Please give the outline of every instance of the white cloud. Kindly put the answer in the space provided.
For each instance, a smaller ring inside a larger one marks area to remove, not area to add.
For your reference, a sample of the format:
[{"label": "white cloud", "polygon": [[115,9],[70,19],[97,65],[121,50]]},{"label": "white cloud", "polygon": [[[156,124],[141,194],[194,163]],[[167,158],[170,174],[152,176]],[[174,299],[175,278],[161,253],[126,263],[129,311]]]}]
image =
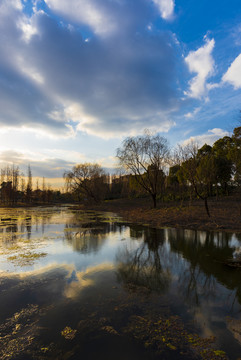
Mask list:
[{"label": "white cloud", "polygon": [[[104,37],[115,34],[117,32],[124,32],[136,22],[142,22],[142,26],[146,27],[147,23],[146,19],[148,18],[149,6],[148,4],[150,0],[135,0],[130,3],[128,1],[120,0],[67,0],[45,0],[45,2],[51,10],[68,20],[78,24],[83,24],[91,28],[94,33]],[[174,8],[174,0],[151,0],[155,4],[159,11],[162,18],[169,21],[173,16]]]},{"label": "white cloud", "polygon": [[22,17],[19,22],[18,25],[18,26],[21,30],[23,34],[22,36],[24,41],[27,43],[29,42],[34,35],[38,34],[37,28],[33,23],[32,19],[33,18],[29,19],[26,17]]},{"label": "white cloud", "polygon": [[[83,108],[80,103],[72,102],[66,102],[66,104],[59,110],[55,110],[48,114],[50,118],[51,118],[57,121],[64,122],[72,121],[78,123],[79,129],[80,131],[82,126],[86,123],[91,124],[93,124],[98,121],[97,118],[94,117],[85,113]],[[64,100],[62,100],[62,103],[64,103]]]},{"label": "white cloud", "polygon": [[131,136],[135,136],[143,132],[146,128],[148,123],[148,129],[155,131],[167,133],[175,124],[175,122],[169,119],[169,115],[164,112],[160,113],[154,114],[150,112],[143,117],[140,115],[134,116],[131,114],[125,114],[125,118],[123,118],[121,122],[117,119],[113,119],[112,121],[106,122],[100,119],[85,115],[84,122],[80,122],[78,126],[77,125],[77,130],[86,132],[87,134],[95,136],[100,137],[107,140],[113,138],[119,138],[127,135]]},{"label": "white cloud", "polygon": [[75,22],[79,23],[84,24],[92,28],[94,32],[98,34],[103,35],[114,32],[116,28],[116,24],[114,16],[109,13],[108,8],[102,5],[98,1],[94,0],[45,0],[45,2],[51,10],[56,12],[63,16],[68,18]]},{"label": "white cloud", "polygon": [[220,138],[221,138],[228,135],[228,132],[223,130],[223,129],[218,128],[214,128],[214,129],[209,130],[204,134],[190,137],[183,142],[183,145],[187,145],[191,143],[197,143],[200,147],[204,145],[205,143],[209,145],[211,145]]},{"label": "white cloud", "polygon": [[80,103],[67,101],[62,99],[61,103],[64,104],[60,109],[52,111],[48,114],[49,118],[62,123],[66,123],[70,121],[76,123],[76,131],[80,131],[90,135],[96,136],[107,140],[114,137],[119,138],[126,135],[127,133],[132,136],[137,135],[145,130],[148,122],[148,128],[153,131],[168,132],[175,124],[170,118],[168,112],[158,112],[154,115],[152,111],[147,111],[141,114],[142,115],[123,112],[123,117],[121,123],[119,119],[106,122],[106,119],[102,119],[96,116],[89,114]]},{"label": "white cloud", "polygon": [[[135,135],[141,132],[146,126],[166,133],[175,123],[169,118],[177,106],[177,93],[172,85],[176,77],[174,38],[167,32],[147,32],[146,27],[156,15],[156,10],[150,0],[134,0],[130,2],[122,0],[85,1],[69,0],[68,2],[60,0],[46,0],[47,4],[57,13],[63,11],[62,24],[48,11],[35,10],[29,18],[18,6],[13,6],[5,0],[0,4],[4,3],[9,15],[4,17],[0,10],[0,69],[1,73],[0,96],[0,132],[20,129],[21,133],[30,132],[39,136],[55,138],[64,137],[68,138],[76,135],[78,131],[103,138],[120,137],[128,134]],[[66,16],[80,16],[80,23],[85,17],[85,11],[89,12],[92,7],[100,14],[102,25],[98,25],[97,17],[90,15],[92,29],[98,32],[113,23],[118,31],[112,36],[104,38],[88,34],[90,41],[85,41],[86,33],[82,36],[80,27],[74,22],[67,26]],[[80,4],[84,4],[82,11],[77,9]],[[142,35],[136,30],[143,29]],[[15,5],[21,3],[12,1]]]},{"label": "white cloud", "polygon": [[63,176],[64,171],[69,170],[75,165],[75,163],[85,162],[87,161],[86,157],[82,154],[75,151],[69,151],[46,149],[44,151],[38,150],[40,151],[19,150],[17,149],[13,150],[10,148],[0,148],[0,167],[11,166],[14,164],[15,166],[19,166],[20,170],[24,173],[26,172],[27,165],[30,164],[32,170],[33,176],[39,177],[44,176],[50,178],[55,178]]},{"label": "white cloud", "polygon": [[0,126],[0,135],[4,135],[15,134],[14,136],[20,136],[28,134],[31,138],[31,136],[36,136],[37,139],[49,139],[53,140],[62,139],[66,139],[73,138],[76,134],[73,128],[68,124],[64,124],[64,126],[65,130],[63,131],[59,129],[58,128],[58,132],[52,130],[52,129],[45,125],[41,128],[41,124],[37,124],[37,126],[33,127],[29,124],[25,125],[19,126],[12,126],[4,125]]},{"label": "white cloud", "polygon": [[25,75],[30,79],[37,83],[38,85],[44,84],[45,80],[43,76],[31,65],[27,63],[27,60],[20,56],[18,56],[15,60],[17,67],[18,65],[19,71],[20,72],[21,72]]},{"label": "white cloud", "polygon": [[227,82],[233,85],[235,89],[241,88],[241,53],[233,62],[230,66],[227,71],[223,76],[222,78],[223,82]]},{"label": "white cloud", "polygon": [[240,46],[241,44],[241,25],[240,22],[236,27],[235,25],[233,29],[232,30],[232,37],[234,41],[235,45]]},{"label": "white cloud", "polygon": [[174,5],[174,0],[153,0],[153,1],[156,5],[158,8],[163,19],[168,20],[172,18],[173,16],[174,9],[175,3]]},{"label": "white cloud", "polygon": [[[32,173],[35,178],[44,176],[49,179],[52,178],[56,182],[56,178],[62,178],[64,172],[71,169],[76,164],[90,161],[90,159],[83,153],[73,150],[64,150],[60,148],[50,149],[52,148],[40,149],[36,150],[20,149],[15,148],[14,150],[9,147],[0,146],[0,167],[10,166],[14,165],[19,167],[21,172],[25,174],[28,164],[31,166]],[[110,156],[102,157],[97,155],[93,161],[110,170],[116,168],[116,156]]]},{"label": "white cloud", "polygon": [[185,61],[188,66],[190,72],[198,74],[189,82],[190,87],[189,91],[185,92],[186,95],[190,97],[200,99],[206,96],[208,91],[210,88],[210,84],[207,84],[207,80],[214,72],[214,68],[215,64],[212,56],[212,52],[215,44],[214,38],[210,40],[206,40],[206,44],[202,47],[195,51],[191,51],[185,59]]},{"label": "white cloud", "polygon": [[0,4],[0,13],[5,15],[9,12],[9,8],[10,9],[22,10],[23,6],[22,5],[21,0],[2,0]]},{"label": "white cloud", "polygon": [[195,117],[196,113],[197,115],[198,113],[201,109],[201,107],[197,107],[199,108],[196,108],[192,111],[194,112],[189,112],[183,116],[186,118],[189,119]]}]

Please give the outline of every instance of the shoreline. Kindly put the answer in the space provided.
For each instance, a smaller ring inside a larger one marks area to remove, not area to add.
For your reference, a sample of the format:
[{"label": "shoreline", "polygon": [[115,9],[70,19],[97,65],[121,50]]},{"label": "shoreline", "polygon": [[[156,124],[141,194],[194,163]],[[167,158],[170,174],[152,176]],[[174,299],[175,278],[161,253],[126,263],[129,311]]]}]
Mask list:
[{"label": "shoreline", "polygon": [[240,202],[235,199],[222,199],[218,200],[210,200],[209,203],[211,217],[209,218],[206,213],[203,202],[199,200],[191,201],[193,202],[185,201],[181,207],[180,203],[174,202],[158,204],[156,209],[151,208],[151,203],[146,199],[126,199],[110,200],[98,205],[85,206],[81,209],[111,212],[117,213],[120,216],[125,220],[136,224],[158,228],[162,228],[167,227],[188,229],[193,230],[220,231],[241,233],[241,225]]},{"label": "shoreline", "polygon": [[197,200],[180,202],[174,201],[162,203],[158,203],[157,208],[152,208],[152,204],[149,198],[123,199],[107,200],[99,204],[54,203],[46,204],[20,204],[13,206],[0,206],[0,208],[9,208],[16,209],[20,208],[43,207],[66,206],[81,210],[88,210],[108,212],[113,212],[124,219],[122,220],[135,224],[157,228],[177,228],[194,230],[213,231],[220,231],[236,233],[241,233],[241,201],[234,197],[229,197],[217,199],[209,199],[209,206],[211,217],[208,217],[205,210],[203,201]]}]

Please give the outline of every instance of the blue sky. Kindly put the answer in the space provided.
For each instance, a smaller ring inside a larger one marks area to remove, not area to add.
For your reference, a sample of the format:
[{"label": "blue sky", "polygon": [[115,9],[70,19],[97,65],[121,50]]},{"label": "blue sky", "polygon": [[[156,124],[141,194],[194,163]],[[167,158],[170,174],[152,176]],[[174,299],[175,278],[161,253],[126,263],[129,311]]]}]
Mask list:
[{"label": "blue sky", "polygon": [[34,175],[55,178],[61,177],[63,172],[79,162],[98,162],[105,167],[114,167],[116,163],[115,156],[116,149],[126,136],[141,134],[146,127],[159,133],[167,138],[172,146],[194,139],[201,144],[211,143],[232,131],[233,127],[239,125],[241,104],[241,2],[237,0],[203,0],[199,2],[195,0],[75,0],[0,0],[0,165],[16,164],[24,171],[30,163]]}]

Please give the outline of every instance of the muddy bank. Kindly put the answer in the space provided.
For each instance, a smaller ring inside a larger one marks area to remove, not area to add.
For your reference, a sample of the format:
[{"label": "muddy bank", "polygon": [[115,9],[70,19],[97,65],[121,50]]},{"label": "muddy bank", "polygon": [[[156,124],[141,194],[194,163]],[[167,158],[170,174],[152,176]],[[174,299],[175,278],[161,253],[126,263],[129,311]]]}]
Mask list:
[{"label": "muddy bank", "polygon": [[89,206],[85,208],[106,211],[111,211],[116,213],[121,216],[126,220],[135,223],[139,223],[143,225],[148,225],[154,227],[170,227],[191,229],[198,230],[209,230],[220,231],[241,232],[241,202],[234,198],[225,198],[218,200],[209,200],[209,206],[211,217],[208,217],[205,210],[203,201],[184,202],[183,204],[173,202],[158,204],[156,209],[151,208],[151,202],[147,199],[123,199],[107,201],[97,206]]}]

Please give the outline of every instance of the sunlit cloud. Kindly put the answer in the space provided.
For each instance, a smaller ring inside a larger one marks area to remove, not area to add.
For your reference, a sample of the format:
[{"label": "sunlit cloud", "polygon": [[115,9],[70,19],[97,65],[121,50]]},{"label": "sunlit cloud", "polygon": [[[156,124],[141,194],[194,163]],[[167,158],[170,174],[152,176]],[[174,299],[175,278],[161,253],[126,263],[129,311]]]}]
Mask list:
[{"label": "sunlit cloud", "polygon": [[65,171],[69,170],[77,163],[86,161],[86,157],[73,151],[66,151],[66,154],[62,150],[58,153],[57,149],[55,152],[47,149],[43,153],[31,151],[22,151],[7,149],[0,149],[0,164],[1,168],[14,165],[19,167],[22,172],[25,173],[28,165],[31,165],[32,172],[35,177],[40,177],[44,176],[50,178],[62,177]]},{"label": "sunlit cloud", "polygon": [[87,25],[92,28],[94,32],[100,35],[104,35],[109,34],[115,32],[116,28],[116,17],[109,9],[109,7],[113,7],[113,5],[118,5],[118,2],[111,2],[105,0],[101,2],[94,0],[68,0],[67,2],[64,0],[45,0],[45,2],[49,7],[53,11],[66,18],[77,23]]},{"label": "sunlit cloud", "polygon": [[186,65],[187,63],[188,68],[191,73],[196,73],[196,76],[190,80],[189,85],[189,90],[185,92],[185,95],[195,98],[200,99],[207,96],[208,90],[208,86],[207,82],[208,78],[212,76],[214,72],[214,68],[215,64],[212,56],[212,52],[214,48],[215,43],[214,38],[210,40],[206,39],[206,44],[195,51],[191,51],[185,59]]},{"label": "sunlit cloud", "polygon": [[235,89],[241,88],[241,53],[240,55],[236,57],[236,58],[232,63],[225,74],[224,74],[222,78],[223,82],[225,82],[229,83],[234,86]]},{"label": "sunlit cloud", "polygon": [[49,128],[45,126],[40,127],[40,125],[35,127],[30,126],[24,125],[26,126],[19,126],[21,127],[13,126],[4,126],[0,127],[0,135],[9,134],[13,133],[14,132],[19,135],[24,134],[35,135],[37,139],[38,138],[42,138],[57,139],[66,139],[71,138],[75,136],[75,132],[71,125],[67,124],[64,124],[64,130],[66,131],[61,130],[59,133],[53,132],[51,131],[51,127]]},{"label": "sunlit cloud", "polygon": [[157,6],[163,19],[165,19],[167,20],[172,18],[173,17],[175,2],[174,4],[174,0],[153,0],[153,1]]},{"label": "sunlit cloud", "polygon": [[38,33],[37,27],[33,24],[33,22],[31,18],[30,19],[26,17],[21,17],[21,18],[18,23],[18,26],[19,28],[22,32],[22,37],[25,42],[28,43],[34,35],[37,35]]},{"label": "sunlit cloud", "polygon": [[[142,134],[145,128],[162,133],[165,137],[176,136],[172,142],[198,132],[197,126],[210,137],[207,129],[225,128],[225,122],[237,119],[236,111],[239,107],[239,100],[241,57],[237,51],[240,41],[240,21],[230,25],[230,34],[222,39],[210,26],[200,22],[200,31],[194,32],[195,4],[180,4],[172,0],[42,0],[0,0],[0,134],[3,151],[13,150],[23,154],[24,161],[32,163],[38,174],[43,170],[45,176],[50,175],[56,177],[60,168],[75,163],[86,161],[98,161],[105,167],[114,167],[113,154],[125,136]],[[60,147],[79,150],[80,156],[69,153],[64,154],[59,151]],[[20,164],[20,158],[12,153],[8,153],[10,159]],[[25,144],[36,152],[36,157],[26,153]],[[49,151],[56,148],[56,153],[47,154],[43,150]],[[229,40],[228,57],[224,51]],[[61,164],[60,159],[69,163]],[[194,13],[188,13],[189,7]],[[56,168],[52,162],[57,161]],[[207,25],[212,32],[208,33]],[[201,4],[199,10],[204,10]]]},{"label": "sunlit cloud", "polygon": [[21,0],[2,0],[0,4],[0,8],[1,12],[2,15],[6,15],[9,11],[9,9],[14,8],[12,9],[18,10],[22,10],[23,7],[22,4]]},{"label": "sunlit cloud", "polygon": [[228,136],[229,133],[226,131],[222,129],[218,128],[214,128],[214,129],[209,130],[205,133],[200,135],[194,136],[192,136],[185,140],[182,144],[185,145],[192,143],[199,144],[197,145],[201,147],[205,144],[211,145],[220,138],[226,136]]},{"label": "sunlit cloud", "polygon": [[[0,147],[0,168],[3,168],[7,166],[11,167],[14,165],[19,167],[21,173],[26,174],[28,164],[31,168],[34,178],[43,177],[49,178],[48,182],[56,185],[57,182],[62,186],[64,182],[62,178],[65,171],[70,171],[75,164],[90,162],[86,155],[74,150],[52,149],[45,149],[36,151],[12,149],[5,147]],[[106,157],[96,157],[95,161],[108,171],[113,172],[115,167],[117,166],[117,162],[115,156],[108,156]],[[57,177],[61,179],[61,181],[57,181]]]},{"label": "sunlit cloud", "polygon": [[39,85],[44,84],[45,81],[44,78],[36,69],[29,67],[26,61],[23,57],[20,56],[16,58],[16,64],[19,68],[19,71],[23,73],[25,75],[30,79],[39,84]]},{"label": "sunlit cloud", "polygon": [[[149,1],[142,0],[138,6],[134,1],[133,6],[137,6],[137,11],[128,11],[130,4],[105,0],[102,5],[94,0],[90,2],[82,1],[84,8],[79,8],[79,1],[71,0],[72,6],[61,0],[48,0],[47,3],[53,11],[59,11],[61,16],[78,16],[93,20],[96,32],[98,28],[97,16],[84,16],[85,11],[98,11],[103,19],[100,31],[104,29],[103,23],[107,24],[109,19],[119,26],[115,33],[110,29],[112,36],[104,39],[92,36],[87,43],[75,26],[62,26],[44,12],[36,11],[28,17],[17,8],[8,8],[10,19],[6,24],[6,18],[1,18],[6,25],[0,37],[0,51],[5,55],[0,60],[0,70],[3,74],[4,81],[0,87],[0,124],[2,128],[20,127],[39,131],[40,136],[74,137],[79,131],[102,138],[121,137],[127,132],[134,134],[141,133],[149,121],[150,127],[166,133],[174,124],[170,115],[177,107],[177,93],[172,85],[175,78],[175,66],[174,57],[176,44],[171,34],[163,32],[152,34],[145,32],[140,37],[136,31],[137,25],[143,23],[143,30],[146,29],[146,16],[151,19],[153,15]],[[117,10],[127,14],[126,20]],[[7,38],[7,49],[5,41],[1,41],[1,36]],[[125,21],[129,24],[126,28]]]},{"label": "sunlit cloud", "polygon": [[131,114],[130,115],[126,114],[125,118],[121,118],[121,116],[108,122],[106,122],[101,119],[86,116],[84,117],[85,121],[77,126],[77,130],[85,131],[87,133],[91,135],[101,137],[107,140],[113,138],[120,138],[124,136],[128,133],[129,136],[135,136],[143,132],[147,127],[148,122],[148,129],[155,132],[158,131],[158,132],[167,133],[171,128],[175,126],[175,122],[171,120],[169,114],[165,113],[157,112],[155,115],[151,114],[146,114],[146,116],[135,116]]}]

